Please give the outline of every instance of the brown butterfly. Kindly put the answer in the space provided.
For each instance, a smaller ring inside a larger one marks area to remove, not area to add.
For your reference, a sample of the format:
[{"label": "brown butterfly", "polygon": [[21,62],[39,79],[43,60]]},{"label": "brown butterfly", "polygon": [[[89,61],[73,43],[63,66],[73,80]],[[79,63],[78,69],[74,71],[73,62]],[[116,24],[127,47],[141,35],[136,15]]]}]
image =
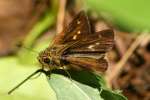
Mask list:
[{"label": "brown butterfly", "polygon": [[105,53],[109,51],[113,47],[114,41],[114,34],[112,29],[105,29],[101,31],[97,32],[91,32],[91,26],[88,19],[87,15],[82,11],[81,11],[66,28],[64,28],[63,32],[62,32],[56,36],[52,45],[40,53],[38,59],[39,61],[42,65],[42,69],[38,70],[34,73],[28,77],[24,81],[19,84],[9,92],[9,94],[17,88],[22,84],[28,79],[34,75],[39,72],[43,72],[46,74],[50,74],[47,72],[49,72],[55,69],[68,69],[83,70],[87,70],[92,72],[96,72],[100,73],[106,71],[108,64],[105,58]]}]

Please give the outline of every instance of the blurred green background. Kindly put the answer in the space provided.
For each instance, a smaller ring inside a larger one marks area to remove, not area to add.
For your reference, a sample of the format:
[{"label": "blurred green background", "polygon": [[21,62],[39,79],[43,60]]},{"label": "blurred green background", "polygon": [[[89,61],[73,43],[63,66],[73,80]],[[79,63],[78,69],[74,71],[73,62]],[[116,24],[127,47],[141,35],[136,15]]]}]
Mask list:
[{"label": "blurred green background", "polygon": [[109,20],[113,22],[113,24],[124,30],[129,31],[136,32],[140,32],[144,30],[150,30],[150,15],[149,11],[150,9],[150,5],[149,7],[150,1],[148,0],[122,0],[124,1],[116,0],[108,0],[110,1],[102,0],[86,0],[85,2],[87,3],[87,7],[96,11],[97,12],[101,13],[102,17],[103,16]]}]

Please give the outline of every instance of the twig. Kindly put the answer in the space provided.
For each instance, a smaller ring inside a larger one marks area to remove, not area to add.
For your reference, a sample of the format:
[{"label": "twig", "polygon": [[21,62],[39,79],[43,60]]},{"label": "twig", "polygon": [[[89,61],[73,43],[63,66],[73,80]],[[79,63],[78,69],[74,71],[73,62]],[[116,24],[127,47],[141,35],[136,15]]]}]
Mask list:
[{"label": "twig", "polygon": [[[115,36],[116,38],[115,44],[120,56],[122,57],[127,50],[128,48],[128,46],[132,39],[133,41],[133,38],[136,38],[131,35],[131,34],[123,32],[115,31],[117,35]],[[130,40],[125,43],[123,42],[127,39]]]},{"label": "twig", "polygon": [[125,54],[122,58],[115,66],[115,67],[111,73],[107,73],[106,78],[106,80],[109,86],[111,86],[111,84],[112,80],[113,80],[119,75],[123,68],[123,67],[129,58],[133,53],[134,51],[139,45],[142,41],[147,35],[146,33],[142,33],[141,35],[137,37],[137,38],[132,44],[128,50],[127,50]]},{"label": "twig", "polygon": [[65,12],[66,4],[67,0],[59,0],[59,9],[57,17],[57,33],[59,33],[63,30],[63,26],[64,22]]}]

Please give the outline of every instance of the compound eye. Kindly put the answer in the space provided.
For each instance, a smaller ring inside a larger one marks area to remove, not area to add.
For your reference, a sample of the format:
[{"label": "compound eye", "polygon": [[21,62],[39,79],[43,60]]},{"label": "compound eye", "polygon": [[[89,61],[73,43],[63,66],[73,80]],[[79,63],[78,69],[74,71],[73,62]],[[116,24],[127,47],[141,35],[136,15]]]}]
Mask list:
[{"label": "compound eye", "polygon": [[44,63],[49,64],[50,63],[50,59],[46,57],[43,58]]}]

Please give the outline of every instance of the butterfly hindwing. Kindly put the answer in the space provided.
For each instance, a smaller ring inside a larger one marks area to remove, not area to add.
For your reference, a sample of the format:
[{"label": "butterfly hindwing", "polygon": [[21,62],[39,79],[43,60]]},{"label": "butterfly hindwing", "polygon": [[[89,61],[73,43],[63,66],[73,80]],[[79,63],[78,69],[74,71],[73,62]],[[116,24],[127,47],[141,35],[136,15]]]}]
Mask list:
[{"label": "butterfly hindwing", "polygon": [[69,62],[72,66],[70,67],[74,67],[76,69],[84,69],[95,72],[102,73],[100,72],[105,72],[107,69],[108,65],[107,61],[103,58],[99,59],[96,59],[88,57],[73,57],[69,56],[64,59]]}]

